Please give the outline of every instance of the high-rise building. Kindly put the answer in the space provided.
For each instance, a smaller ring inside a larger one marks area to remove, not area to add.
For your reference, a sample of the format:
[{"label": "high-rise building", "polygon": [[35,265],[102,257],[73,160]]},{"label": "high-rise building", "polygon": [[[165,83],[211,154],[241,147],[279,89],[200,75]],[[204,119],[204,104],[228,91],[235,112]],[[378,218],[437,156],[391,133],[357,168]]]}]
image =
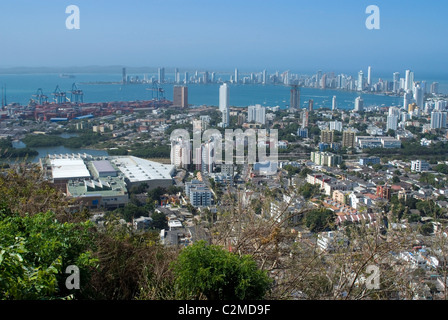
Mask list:
[{"label": "high-rise building", "polygon": [[332,101],[332,109],[334,112],[337,108],[337,105],[336,96],[333,96]]},{"label": "high-rise building", "polygon": [[260,123],[264,125],[266,123],[265,112],[266,108],[261,106],[262,105],[257,104],[257,105],[248,107],[248,117],[247,121],[249,122],[253,122]]},{"label": "high-rise building", "polygon": [[122,69],[122,82],[124,85],[127,81],[127,78],[126,69],[124,66]]},{"label": "high-rise building", "polygon": [[422,110],[424,107],[424,95],[423,88],[419,85],[421,84],[417,84],[414,89],[414,99],[419,109]]},{"label": "high-rise building", "polygon": [[209,82],[209,75],[208,71],[205,71],[203,76],[203,80],[204,84],[208,84]]},{"label": "high-rise building", "polygon": [[353,148],[355,147],[356,133],[353,131],[347,130],[343,132],[342,141],[342,147]]},{"label": "high-rise building", "polygon": [[176,166],[178,168],[187,168],[188,164],[192,163],[191,162],[191,145],[190,141],[186,141],[181,139],[181,138],[176,139],[178,140],[173,140],[171,143],[171,164]]},{"label": "high-rise building", "polygon": [[355,104],[354,111],[357,112],[363,112],[363,100],[360,96],[355,99]]},{"label": "high-rise building", "polygon": [[342,131],[342,122],[340,121],[331,121],[329,124],[329,126],[330,130],[341,131]]},{"label": "high-rise building", "polygon": [[222,126],[226,128],[229,124],[230,120],[229,99],[229,88],[226,82],[220,86],[219,93],[219,110],[221,111],[222,115]]},{"label": "high-rise building", "polygon": [[234,77],[234,81],[235,83],[239,83],[239,73],[237,68],[235,68]]},{"label": "high-rise building", "polygon": [[216,163],[215,152],[215,141],[213,136],[210,140],[202,144],[201,154],[202,158],[202,166],[201,171],[204,172],[212,173],[214,169]]},{"label": "high-rise building", "polygon": [[188,87],[184,86],[174,86],[173,89],[173,106],[181,107],[183,108],[187,108],[188,106]]},{"label": "high-rise building", "polygon": [[304,128],[308,127],[309,123],[309,111],[307,110],[303,110],[302,115],[302,128]]},{"label": "high-rise building", "polygon": [[439,84],[438,82],[434,82],[431,84],[430,93],[433,94],[438,94],[439,92]]},{"label": "high-rise building", "polygon": [[300,88],[297,86],[293,86],[290,91],[290,109],[296,110],[297,109],[300,107]]},{"label": "high-rise building", "polygon": [[184,77],[184,84],[188,84],[189,82],[189,76],[188,72],[185,72]]},{"label": "high-rise building", "polygon": [[357,89],[358,91],[362,91],[364,88],[364,75],[362,69],[360,72],[359,70],[358,76]]},{"label": "high-rise building", "polygon": [[371,83],[371,66],[369,66],[368,69],[367,83],[370,87]]},{"label": "high-rise building", "polygon": [[320,81],[320,88],[322,89],[326,89],[327,79],[327,75],[325,74],[324,73]]},{"label": "high-rise building", "polygon": [[264,71],[263,69],[262,78],[262,84],[267,84],[267,73],[266,68]]},{"label": "high-rise building", "polygon": [[308,104],[308,108],[309,112],[312,112],[313,110],[313,106],[314,102],[313,99],[310,99]]},{"label": "high-rise building", "polygon": [[405,75],[405,86],[404,90],[406,91],[408,90],[412,90],[413,88],[414,77],[414,73],[410,70],[406,70]]},{"label": "high-rise building", "polygon": [[322,130],[321,133],[321,142],[324,143],[330,144],[334,142],[334,130]]},{"label": "high-rise building", "polygon": [[395,93],[399,92],[400,88],[400,73],[398,72],[394,72],[393,75],[393,87],[392,89]]},{"label": "high-rise building", "polygon": [[164,69],[163,67],[158,69],[158,81],[160,84],[165,83],[165,67]]},{"label": "high-rise building", "polygon": [[386,130],[392,130],[396,131],[398,126],[398,116],[396,115],[388,115],[387,118],[387,123]]},{"label": "high-rise building", "polygon": [[430,127],[431,129],[435,129],[446,128],[447,122],[447,114],[446,112],[434,111],[431,114],[431,118]]},{"label": "high-rise building", "polygon": [[407,109],[410,103],[411,105],[412,101],[412,92],[410,89],[405,91],[403,98],[403,105],[404,109]]}]

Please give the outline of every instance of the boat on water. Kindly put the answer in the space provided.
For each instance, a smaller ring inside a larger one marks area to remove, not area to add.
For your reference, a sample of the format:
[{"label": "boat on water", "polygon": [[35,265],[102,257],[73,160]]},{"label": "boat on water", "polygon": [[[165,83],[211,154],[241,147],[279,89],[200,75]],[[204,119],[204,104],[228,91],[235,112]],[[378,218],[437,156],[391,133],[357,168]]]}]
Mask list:
[{"label": "boat on water", "polygon": [[70,78],[75,78],[75,76],[71,74],[67,74],[63,73],[65,74],[59,74],[59,77],[62,78],[68,78],[72,79]]}]

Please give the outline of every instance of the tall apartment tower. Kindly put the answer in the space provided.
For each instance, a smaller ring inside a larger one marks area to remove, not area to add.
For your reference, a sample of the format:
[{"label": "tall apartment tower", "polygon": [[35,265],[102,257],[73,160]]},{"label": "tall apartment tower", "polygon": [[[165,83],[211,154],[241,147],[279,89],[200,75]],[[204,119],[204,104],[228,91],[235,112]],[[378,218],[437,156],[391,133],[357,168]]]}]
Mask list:
[{"label": "tall apartment tower", "polygon": [[173,91],[173,106],[175,106],[185,108],[189,107],[188,106],[188,87],[184,86],[174,86]]},{"label": "tall apartment tower", "polygon": [[437,82],[433,82],[431,85],[430,89],[430,93],[433,94],[438,94],[439,92],[439,83]]},{"label": "tall apartment tower", "polygon": [[394,72],[393,75],[393,92],[397,93],[400,89],[400,73],[398,72]]},{"label": "tall apartment tower", "polygon": [[332,109],[333,111],[337,110],[337,105],[336,96],[333,96],[332,101]]},{"label": "tall apartment tower", "polygon": [[354,131],[345,131],[343,132],[342,141],[342,147],[353,148],[355,147],[355,141],[356,135]]},{"label": "tall apartment tower", "polygon": [[122,69],[122,82],[123,84],[127,83],[127,76],[126,69],[124,66]]},{"label": "tall apartment tower", "polygon": [[222,115],[222,126],[226,128],[229,124],[230,120],[229,99],[229,88],[226,82],[220,86],[219,93],[219,110],[221,111]]},{"label": "tall apartment tower", "polygon": [[413,72],[410,70],[406,70],[405,75],[405,91],[414,89],[413,88],[414,76],[414,72]]},{"label": "tall apartment tower", "polygon": [[163,67],[158,69],[158,82],[161,84],[165,82],[165,67],[164,69]]},{"label": "tall apartment tower", "polygon": [[362,70],[360,72],[359,70],[358,76],[357,89],[358,91],[362,91],[364,88],[364,74]]},{"label": "tall apartment tower", "polygon": [[234,77],[234,82],[237,83],[239,82],[239,73],[237,68],[235,68]]},{"label": "tall apartment tower", "polygon": [[324,143],[330,144],[334,142],[334,130],[322,130],[321,133],[321,142]]},{"label": "tall apartment tower", "polygon": [[298,109],[300,106],[300,90],[298,86],[293,86],[290,91],[290,109]]},{"label": "tall apartment tower", "polygon": [[410,89],[405,91],[403,98],[403,105],[404,109],[407,109],[412,102],[413,99],[412,92]]},{"label": "tall apartment tower", "polygon": [[357,97],[355,100],[355,104],[354,111],[358,112],[362,112],[363,110],[363,99],[361,97]]},{"label": "tall apartment tower", "polygon": [[313,106],[314,102],[313,99],[310,99],[308,104],[308,108],[309,112],[312,112],[313,110]]},{"label": "tall apartment tower", "polygon": [[309,111],[307,110],[303,110],[302,115],[302,128],[304,128],[308,127],[309,123]]},{"label": "tall apartment tower", "polygon": [[371,84],[371,66],[368,67],[367,83],[370,87]]}]

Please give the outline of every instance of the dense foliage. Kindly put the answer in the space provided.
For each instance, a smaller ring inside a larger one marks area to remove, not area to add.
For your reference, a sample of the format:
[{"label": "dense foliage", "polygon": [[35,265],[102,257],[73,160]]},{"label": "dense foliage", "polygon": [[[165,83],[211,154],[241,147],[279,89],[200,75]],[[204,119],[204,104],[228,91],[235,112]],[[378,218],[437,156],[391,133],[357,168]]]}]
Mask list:
[{"label": "dense foliage", "polygon": [[4,139],[0,138],[0,159],[15,158],[21,158],[30,157],[38,155],[38,152],[28,147],[24,148],[14,148],[12,144],[12,142],[10,138]]},{"label": "dense foliage", "polygon": [[199,241],[192,246],[185,249],[180,253],[177,261],[173,264],[176,277],[175,284],[178,291],[182,298],[187,299],[198,299],[203,297],[213,300],[245,300],[262,299],[269,288],[271,282],[266,273],[258,269],[254,260],[248,255],[242,256],[223,250],[220,246],[208,245],[203,241]]}]

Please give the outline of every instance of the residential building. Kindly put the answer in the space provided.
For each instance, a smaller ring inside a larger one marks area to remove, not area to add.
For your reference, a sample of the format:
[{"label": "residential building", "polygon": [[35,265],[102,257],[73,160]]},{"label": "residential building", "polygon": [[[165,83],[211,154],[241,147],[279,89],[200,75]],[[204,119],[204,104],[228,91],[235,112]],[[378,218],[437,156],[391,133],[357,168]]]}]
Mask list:
[{"label": "residential building", "polygon": [[423,160],[414,160],[416,161],[411,161],[411,171],[416,172],[423,172],[428,171],[430,170],[430,166],[429,163]]},{"label": "residential building", "polygon": [[324,143],[330,144],[334,142],[334,130],[322,130],[321,133],[321,142]]},{"label": "residential building", "polygon": [[181,107],[183,108],[187,108],[188,106],[188,87],[184,86],[174,86],[173,89],[173,106]]},{"label": "residential building", "polygon": [[355,146],[356,133],[353,131],[349,131],[347,130],[343,132],[342,141],[342,147],[350,148],[354,148]]}]

